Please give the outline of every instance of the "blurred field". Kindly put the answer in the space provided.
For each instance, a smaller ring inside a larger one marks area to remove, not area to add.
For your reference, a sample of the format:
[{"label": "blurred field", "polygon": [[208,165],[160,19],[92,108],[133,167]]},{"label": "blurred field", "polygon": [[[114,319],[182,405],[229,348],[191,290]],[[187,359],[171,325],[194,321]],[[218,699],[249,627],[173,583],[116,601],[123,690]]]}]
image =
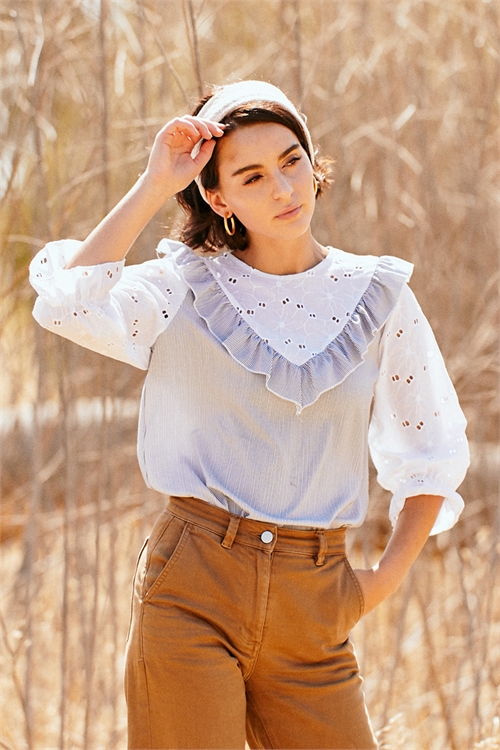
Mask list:
[{"label": "blurred field", "polygon": [[[27,263],[47,239],[83,238],[143,170],[155,132],[167,119],[188,109],[207,84],[251,77],[266,79],[284,88],[307,114],[314,140],[336,160],[335,184],[317,208],[316,237],[351,252],[400,255],[416,264],[412,285],[435,330],[469,422],[474,464],[461,490],[467,507],[457,528],[431,540],[401,591],[358,625],[354,634],[373,722],[385,749],[464,750],[500,747],[500,543],[498,415],[499,247],[499,4],[494,0],[15,0],[0,0],[0,197],[1,462],[0,749],[107,749],[126,746],[121,676],[129,609],[129,586],[139,548],[164,500],[144,487],[135,458],[135,422],[143,373],[80,349],[36,327],[30,315],[35,295],[27,282]],[[387,496],[372,480],[372,507],[366,525],[350,537],[352,561],[373,564],[388,537]],[[146,229],[130,256],[133,263],[152,257],[158,239],[175,229],[179,214],[173,200]]]}]

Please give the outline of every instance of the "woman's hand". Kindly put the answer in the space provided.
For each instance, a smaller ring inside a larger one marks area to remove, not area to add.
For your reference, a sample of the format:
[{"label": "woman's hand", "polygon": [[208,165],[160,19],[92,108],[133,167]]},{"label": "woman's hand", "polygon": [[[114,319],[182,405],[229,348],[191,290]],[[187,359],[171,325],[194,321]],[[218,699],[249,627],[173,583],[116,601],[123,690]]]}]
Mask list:
[{"label": "woman's hand", "polygon": [[[143,176],[144,183],[165,194],[165,199],[187,187],[206,165],[211,158],[217,138],[224,135],[224,125],[194,116],[187,115],[171,120],[157,134],[150,156],[147,168]],[[201,141],[204,141],[195,157],[191,156],[194,146]]]}]

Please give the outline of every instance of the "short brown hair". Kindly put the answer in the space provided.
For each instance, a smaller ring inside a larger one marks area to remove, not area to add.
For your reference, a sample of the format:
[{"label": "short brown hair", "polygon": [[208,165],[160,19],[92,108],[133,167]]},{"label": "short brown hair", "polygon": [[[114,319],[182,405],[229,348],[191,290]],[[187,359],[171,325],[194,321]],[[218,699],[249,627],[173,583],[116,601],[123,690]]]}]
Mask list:
[{"label": "short brown hair", "polygon": [[[187,215],[180,231],[180,239],[190,247],[206,253],[217,252],[224,248],[231,250],[244,250],[248,244],[246,229],[235,215],[236,232],[232,237],[225,232],[223,218],[213,211],[209,204],[203,199],[195,181],[182,191],[177,194],[177,201]],[[239,128],[259,123],[275,123],[283,125],[295,134],[304,150],[309,153],[306,137],[299,121],[285,108],[274,102],[255,101],[233,110],[220,121],[226,125],[225,134],[229,133]],[[318,182],[317,198],[332,181],[330,177],[332,160],[326,157],[319,157],[316,150],[312,161],[314,176]],[[201,183],[206,190],[215,190],[219,182],[217,152],[217,145],[212,156],[200,175]],[[213,95],[208,95],[199,102],[192,114],[197,115],[201,108]]]}]

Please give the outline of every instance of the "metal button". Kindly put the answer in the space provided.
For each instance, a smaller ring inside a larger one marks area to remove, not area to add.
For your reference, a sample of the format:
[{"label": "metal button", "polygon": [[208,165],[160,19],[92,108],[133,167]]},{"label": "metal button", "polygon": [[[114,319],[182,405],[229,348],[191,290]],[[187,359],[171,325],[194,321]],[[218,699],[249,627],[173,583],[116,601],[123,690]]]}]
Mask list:
[{"label": "metal button", "polygon": [[265,543],[266,544],[268,544],[272,542],[274,537],[272,532],[268,530],[265,531],[261,533],[261,541]]}]

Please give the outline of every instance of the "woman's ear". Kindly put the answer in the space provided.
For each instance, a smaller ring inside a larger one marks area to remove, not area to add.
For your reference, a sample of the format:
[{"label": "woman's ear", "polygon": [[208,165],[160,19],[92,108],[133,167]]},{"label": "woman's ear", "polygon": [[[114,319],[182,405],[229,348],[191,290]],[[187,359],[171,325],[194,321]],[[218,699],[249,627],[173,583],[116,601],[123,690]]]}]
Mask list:
[{"label": "woman's ear", "polygon": [[206,190],[207,201],[214,212],[219,215],[223,217],[228,215],[228,209],[230,215],[232,212],[228,208],[227,204],[224,200],[220,191],[216,190],[214,191]]}]

